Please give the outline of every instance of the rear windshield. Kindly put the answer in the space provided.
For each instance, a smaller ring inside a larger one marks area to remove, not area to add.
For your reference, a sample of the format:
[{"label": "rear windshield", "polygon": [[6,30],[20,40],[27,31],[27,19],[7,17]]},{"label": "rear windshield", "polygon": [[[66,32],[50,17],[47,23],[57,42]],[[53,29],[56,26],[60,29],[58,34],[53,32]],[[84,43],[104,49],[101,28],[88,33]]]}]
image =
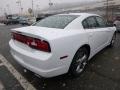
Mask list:
[{"label": "rear windshield", "polygon": [[52,28],[56,28],[63,29],[70,23],[79,16],[75,15],[54,15],[56,16],[51,16],[44,19],[40,21],[33,25],[36,26],[45,27]]}]

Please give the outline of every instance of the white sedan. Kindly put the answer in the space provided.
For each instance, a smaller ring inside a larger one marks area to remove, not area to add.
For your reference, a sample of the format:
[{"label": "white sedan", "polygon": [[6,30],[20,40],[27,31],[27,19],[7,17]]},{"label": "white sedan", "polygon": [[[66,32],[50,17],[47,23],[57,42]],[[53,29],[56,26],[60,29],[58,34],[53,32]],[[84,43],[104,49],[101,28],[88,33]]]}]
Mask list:
[{"label": "white sedan", "polygon": [[11,49],[11,53],[17,62],[27,69],[43,77],[52,77],[63,74],[68,73],[68,72],[75,76],[79,76],[83,71],[87,63],[87,61],[91,59],[94,55],[107,46],[113,46],[115,41],[116,33],[115,35],[116,28],[114,27],[109,27],[101,16],[95,14],[81,13],[71,13],[67,14],[61,14],[48,17],[38,22],[31,26],[20,28],[12,29],[12,38],[9,43]]}]

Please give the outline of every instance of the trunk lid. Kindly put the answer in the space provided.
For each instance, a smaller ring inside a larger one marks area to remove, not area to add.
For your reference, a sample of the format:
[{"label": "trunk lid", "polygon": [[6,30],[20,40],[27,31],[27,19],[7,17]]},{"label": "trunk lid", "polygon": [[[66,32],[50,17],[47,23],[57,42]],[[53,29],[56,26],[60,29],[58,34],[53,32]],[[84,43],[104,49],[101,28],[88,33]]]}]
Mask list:
[{"label": "trunk lid", "polygon": [[42,39],[40,38],[47,40],[52,40],[57,38],[61,38],[62,37],[71,35],[76,34],[77,34],[81,31],[77,30],[70,30],[60,29],[52,28],[40,27],[34,26],[30,26],[28,27],[24,27],[20,28],[12,29],[13,32],[17,32],[22,34],[25,35],[32,37],[38,38]]}]

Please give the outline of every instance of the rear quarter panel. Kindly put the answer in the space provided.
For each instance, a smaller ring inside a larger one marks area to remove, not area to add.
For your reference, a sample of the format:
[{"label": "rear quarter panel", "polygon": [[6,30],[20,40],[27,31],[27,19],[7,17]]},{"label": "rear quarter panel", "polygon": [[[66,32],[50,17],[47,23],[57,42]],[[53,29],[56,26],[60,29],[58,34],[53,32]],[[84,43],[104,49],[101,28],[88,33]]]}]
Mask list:
[{"label": "rear quarter panel", "polygon": [[[53,56],[56,60],[60,60],[56,62],[59,62],[59,65],[63,65],[64,64],[69,70],[69,67],[75,54],[80,47],[85,44],[88,44],[88,36],[89,35],[85,34],[85,32],[81,32],[77,31],[80,33],[77,34],[64,37],[58,38],[50,42],[52,52],[54,56]],[[64,59],[61,59],[59,58],[64,56],[68,56],[68,57]]]}]

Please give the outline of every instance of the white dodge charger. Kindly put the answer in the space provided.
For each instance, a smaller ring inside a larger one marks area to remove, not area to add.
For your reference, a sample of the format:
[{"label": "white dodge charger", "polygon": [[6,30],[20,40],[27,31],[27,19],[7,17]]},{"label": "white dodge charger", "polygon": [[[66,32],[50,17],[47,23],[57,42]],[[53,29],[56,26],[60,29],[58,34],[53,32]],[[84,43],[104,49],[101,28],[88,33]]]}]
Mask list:
[{"label": "white dodge charger", "polygon": [[43,77],[51,77],[63,74],[68,73],[68,72],[75,76],[79,76],[83,71],[87,63],[87,61],[91,59],[94,55],[107,46],[113,46],[115,41],[116,35],[115,33],[116,29],[115,27],[111,27],[107,25],[105,20],[100,16],[95,14],[81,13],[71,13],[67,14],[61,14],[48,17],[38,22],[31,26],[20,28],[12,29],[12,38],[9,43],[11,49],[11,53],[17,62],[27,69]]}]

